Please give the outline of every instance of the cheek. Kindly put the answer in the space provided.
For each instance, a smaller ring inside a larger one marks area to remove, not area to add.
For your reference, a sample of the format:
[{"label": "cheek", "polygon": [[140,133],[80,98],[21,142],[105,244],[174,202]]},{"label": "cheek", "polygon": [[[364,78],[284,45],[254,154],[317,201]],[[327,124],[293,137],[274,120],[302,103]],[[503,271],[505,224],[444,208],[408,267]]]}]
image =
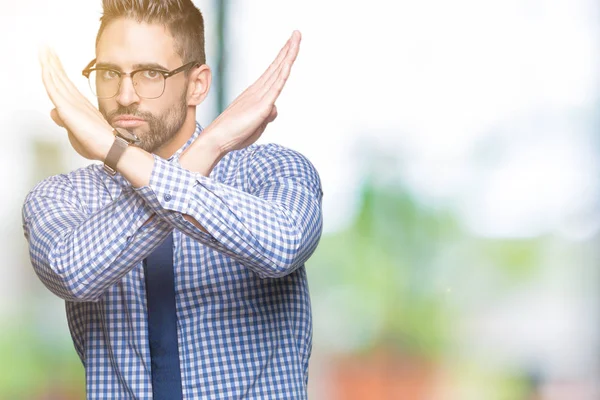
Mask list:
[{"label": "cheek", "polygon": [[164,94],[161,100],[162,100],[162,110],[166,110],[173,107],[175,105],[179,106],[181,102],[181,93],[179,92],[170,91],[170,92]]},{"label": "cheek", "polygon": [[167,84],[165,88],[165,91],[161,97],[165,103],[172,105],[174,104],[181,105],[182,100],[186,100],[187,105],[187,90],[188,88],[186,84],[187,80],[183,79],[183,76],[170,77],[171,81],[170,83],[167,79]]},{"label": "cheek", "polygon": [[167,105],[168,105],[167,99],[162,98],[162,95],[161,98],[147,101],[143,104],[140,104],[139,110],[144,113],[151,114],[155,118],[161,118],[165,113],[168,109]]},{"label": "cheek", "polygon": [[140,106],[141,109],[152,114],[154,118],[169,120],[175,117],[179,118],[181,111],[182,98],[183,94],[180,92],[166,92],[159,98]]},{"label": "cheek", "polygon": [[106,114],[111,112],[112,111],[116,108],[116,103],[107,99],[102,100],[98,99],[98,107],[102,114],[106,115]]}]

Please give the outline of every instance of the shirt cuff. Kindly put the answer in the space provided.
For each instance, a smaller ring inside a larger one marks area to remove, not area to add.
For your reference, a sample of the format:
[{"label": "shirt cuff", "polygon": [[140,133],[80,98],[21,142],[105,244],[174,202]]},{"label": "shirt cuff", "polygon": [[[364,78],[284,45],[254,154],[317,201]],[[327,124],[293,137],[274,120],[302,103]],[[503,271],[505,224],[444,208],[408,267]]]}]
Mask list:
[{"label": "shirt cuff", "polygon": [[197,189],[198,179],[202,177],[200,174],[189,171],[180,166],[178,158],[168,161],[154,154],[154,166],[151,175],[149,185],[134,189],[157,215],[163,219],[170,222],[174,227],[188,234],[191,230],[195,231],[193,236],[205,239],[206,243],[214,243],[215,239],[212,235],[204,233],[193,224],[186,220],[182,215],[189,215],[194,218],[190,200],[194,197],[194,190]]}]

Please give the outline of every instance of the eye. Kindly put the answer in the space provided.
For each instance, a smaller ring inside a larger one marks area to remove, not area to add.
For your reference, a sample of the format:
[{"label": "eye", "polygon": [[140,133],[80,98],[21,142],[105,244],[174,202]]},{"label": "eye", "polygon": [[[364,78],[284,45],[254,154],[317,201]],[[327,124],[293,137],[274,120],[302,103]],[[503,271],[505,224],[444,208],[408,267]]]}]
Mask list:
[{"label": "eye", "polygon": [[119,77],[119,73],[115,71],[111,70],[100,70],[99,69],[98,74],[102,80],[107,81],[120,78]]},{"label": "eye", "polygon": [[162,74],[159,72],[155,70],[143,70],[145,71],[140,71],[141,74],[144,79],[151,80],[157,80],[161,78],[162,78]]}]

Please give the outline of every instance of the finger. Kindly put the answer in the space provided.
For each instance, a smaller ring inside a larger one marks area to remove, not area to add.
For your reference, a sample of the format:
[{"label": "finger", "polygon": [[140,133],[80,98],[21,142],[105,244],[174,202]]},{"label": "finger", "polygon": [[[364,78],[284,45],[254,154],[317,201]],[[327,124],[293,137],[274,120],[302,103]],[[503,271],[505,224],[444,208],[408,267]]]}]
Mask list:
[{"label": "finger", "polygon": [[249,87],[245,90],[230,103],[229,107],[236,105],[239,102],[252,93],[259,92],[261,97],[265,90],[264,88],[265,82],[270,79],[273,74],[277,74],[277,72],[281,65],[281,62],[284,60],[289,48],[292,38],[290,37],[284,46],[283,46],[278,55],[265,72]]},{"label": "finger", "polygon": [[[66,83],[67,77],[61,62],[54,50],[50,49],[48,51],[48,60],[51,71],[55,79],[59,83]],[[66,89],[66,84],[65,87]]]},{"label": "finger", "polygon": [[281,70],[279,75],[270,88],[264,95],[262,98],[263,104],[274,104],[276,100],[279,96],[289,76],[291,69],[291,64],[286,62],[283,66]]},{"label": "finger", "polygon": [[53,109],[52,109],[50,114],[53,121],[59,126],[64,128],[65,126],[65,124],[59,115],[57,109],[55,108]]},{"label": "finger", "polygon": [[40,58],[40,62],[42,69],[42,77],[47,93],[51,100],[57,108],[65,105],[64,90],[63,86],[59,80],[55,70],[51,57],[51,50],[48,48],[44,48]]},{"label": "finger", "polygon": [[[273,74],[270,78],[265,84],[263,90],[263,98],[267,92],[270,91],[274,84],[282,79],[282,71],[286,70],[288,75],[290,70],[296,59],[299,52],[299,48],[301,37],[299,31],[294,31],[291,40],[290,48],[288,52],[279,69],[277,74]],[[283,81],[287,80],[287,76],[284,76]]]},{"label": "finger", "polygon": [[78,107],[82,106],[90,110],[94,113],[100,115],[98,109],[82,94],[68,77],[60,60],[56,53],[50,49],[48,51],[48,61],[50,72],[54,80],[57,91],[63,94],[63,96],[69,103]]},{"label": "finger", "polygon": [[50,48],[48,57],[52,75],[53,75],[56,83],[59,90],[63,90],[74,96],[80,95],[80,93],[72,82],[67,76],[63,66],[59,58],[55,52]]},{"label": "finger", "polygon": [[64,105],[65,101],[60,94],[55,91],[54,85],[52,81],[52,77],[46,72],[44,78],[44,84],[46,88],[46,91],[55,108],[52,109],[50,113],[51,118],[58,126],[66,128],[66,125],[60,115],[59,110]]},{"label": "finger", "polygon": [[268,90],[272,84],[275,78],[278,76],[281,69],[287,60],[295,60],[298,50],[299,42],[301,38],[299,31],[294,31],[288,41],[288,48],[286,52],[275,67],[272,70],[270,74],[264,82],[263,87],[264,90]]},{"label": "finger", "polygon": [[39,47],[38,48],[38,61],[39,63],[41,68],[43,69],[45,64],[45,54],[47,50],[47,47],[45,46],[41,46]]},{"label": "finger", "polygon": [[292,42],[290,50],[286,56],[287,60],[291,60],[292,64],[294,63],[299,53],[300,45],[302,40],[302,36],[300,32],[301,31],[294,31],[293,35],[292,36]]},{"label": "finger", "polygon": [[266,82],[280,66],[282,61],[284,60],[287,53],[293,37],[290,37],[280,51],[275,59],[270,65],[267,69],[256,82],[255,85],[260,86]]},{"label": "finger", "polygon": [[297,40],[297,35],[299,35],[299,31],[294,31],[291,36],[281,50],[276,58],[265,72],[259,77],[257,81],[245,90],[237,97],[233,100],[229,107],[233,106],[248,96],[257,92],[258,92],[260,97],[264,96],[264,92],[270,87],[272,83],[266,83],[268,82],[272,82],[273,78],[278,76],[283,63],[289,51],[290,46],[294,40]]},{"label": "finger", "polygon": [[75,106],[84,106],[88,108],[93,108],[93,105],[85,98],[68,77],[60,60],[56,53],[52,49],[48,49],[47,54],[49,72],[53,79],[56,92],[61,94],[63,96],[64,100]]},{"label": "finger", "polygon": [[39,59],[42,71],[42,80],[48,96],[55,106],[58,106],[57,102],[58,100],[58,95],[55,84],[53,76],[51,72],[51,68],[49,64],[47,49],[43,49],[39,55]]},{"label": "finger", "polygon": [[42,77],[46,91],[50,99],[55,106],[55,108],[51,111],[50,115],[53,121],[58,125],[66,128],[66,124],[60,115],[60,110],[69,105],[68,101],[65,97],[63,91],[62,93],[56,83],[57,77],[55,73],[53,73],[53,68],[50,51],[47,47],[41,54],[40,61],[42,68]]},{"label": "finger", "polygon": [[57,74],[55,65],[52,58],[52,50],[46,47],[41,61],[42,65],[43,75],[45,77],[45,81],[50,84],[52,90],[56,93],[61,90],[61,83]]},{"label": "finger", "polygon": [[278,111],[276,106],[274,105],[269,115],[266,120],[267,123],[273,122],[277,117],[278,115]]}]

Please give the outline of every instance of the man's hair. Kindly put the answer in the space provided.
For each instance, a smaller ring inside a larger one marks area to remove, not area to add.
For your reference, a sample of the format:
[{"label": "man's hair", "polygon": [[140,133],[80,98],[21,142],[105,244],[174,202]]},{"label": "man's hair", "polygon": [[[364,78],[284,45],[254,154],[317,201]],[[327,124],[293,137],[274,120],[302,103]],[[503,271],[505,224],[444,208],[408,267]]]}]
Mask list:
[{"label": "man's hair", "polygon": [[123,17],[151,24],[161,24],[165,26],[173,37],[176,46],[175,50],[184,63],[195,61],[201,64],[206,64],[205,49],[204,24],[203,17],[199,9],[195,7],[191,0],[103,0],[103,14],[100,20],[101,24],[96,39],[96,47],[103,31],[110,22]]}]

